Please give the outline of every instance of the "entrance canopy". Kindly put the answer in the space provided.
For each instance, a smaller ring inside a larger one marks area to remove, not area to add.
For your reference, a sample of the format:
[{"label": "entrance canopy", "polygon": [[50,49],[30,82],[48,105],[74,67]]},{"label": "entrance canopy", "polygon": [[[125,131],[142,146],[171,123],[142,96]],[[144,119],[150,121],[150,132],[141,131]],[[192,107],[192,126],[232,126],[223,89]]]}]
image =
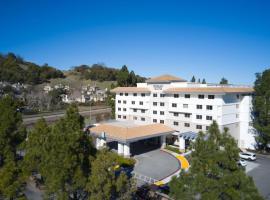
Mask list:
[{"label": "entrance canopy", "polygon": [[190,131],[182,133],[181,133],[177,131],[171,134],[173,134],[173,135],[181,137],[186,140],[193,140],[197,138],[198,134],[198,133]]},{"label": "entrance canopy", "polygon": [[132,121],[111,121],[109,122],[103,123],[95,127],[90,128],[90,134],[100,137],[105,137],[107,141],[112,140],[124,143],[134,142],[139,140],[151,138],[153,137],[164,136],[171,134],[176,131],[171,128],[163,124],[155,124],[143,125],[137,124]]}]

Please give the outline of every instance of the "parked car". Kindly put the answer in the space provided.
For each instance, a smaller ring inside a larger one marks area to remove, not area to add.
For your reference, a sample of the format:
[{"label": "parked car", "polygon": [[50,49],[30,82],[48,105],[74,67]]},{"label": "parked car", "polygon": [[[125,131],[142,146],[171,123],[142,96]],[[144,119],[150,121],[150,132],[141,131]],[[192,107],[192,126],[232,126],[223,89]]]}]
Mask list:
[{"label": "parked car", "polygon": [[247,152],[240,152],[239,155],[241,159],[249,160],[254,161],[256,160],[256,154],[255,153]]},{"label": "parked car", "polygon": [[237,163],[238,163],[238,165],[243,167],[247,166],[247,164],[245,160],[244,159],[240,159]]}]

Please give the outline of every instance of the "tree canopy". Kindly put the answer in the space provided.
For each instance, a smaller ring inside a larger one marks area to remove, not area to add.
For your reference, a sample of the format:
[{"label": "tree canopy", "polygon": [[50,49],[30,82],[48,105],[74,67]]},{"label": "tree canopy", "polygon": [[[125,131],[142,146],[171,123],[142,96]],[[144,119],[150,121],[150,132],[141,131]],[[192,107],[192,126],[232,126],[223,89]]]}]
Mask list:
[{"label": "tree canopy", "polygon": [[223,77],[220,82],[220,84],[227,85],[225,84],[229,84],[229,83],[227,79]]},{"label": "tree canopy", "polygon": [[243,170],[236,164],[239,159],[239,151],[236,142],[229,134],[226,128],[222,134],[219,130],[218,125],[215,121],[211,125],[207,134],[200,132],[199,135],[194,144],[194,150],[191,155],[191,166],[188,172],[181,172],[178,178],[174,177],[170,183],[170,194],[173,198],[178,199],[230,199],[234,200],[243,199],[262,199],[257,190],[251,177],[248,177]]},{"label": "tree canopy", "polygon": [[0,196],[10,199],[16,198],[22,194],[24,177],[21,168],[21,157],[19,153],[21,149],[21,146],[26,136],[26,131],[22,123],[22,119],[21,114],[17,111],[18,105],[11,97],[7,96],[0,99],[0,122],[1,120],[0,127]]},{"label": "tree canopy", "polygon": [[262,73],[257,73],[256,76],[256,80],[254,86],[255,91],[255,95],[253,99],[253,121],[255,129],[256,129],[257,135],[256,139],[258,144],[258,148],[266,150],[267,149],[269,149],[270,139],[270,69],[266,70]]},{"label": "tree canopy", "polygon": [[64,76],[62,72],[62,71],[56,69],[46,64],[42,66],[37,65],[37,64],[25,61],[19,56],[16,56],[16,55],[12,53],[8,53],[7,55],[0,55],[0,81],[4,81],[12,83],[18,83],[37,84],[41,83],[46,82],[50,79],[55,78],[63,78]]}]

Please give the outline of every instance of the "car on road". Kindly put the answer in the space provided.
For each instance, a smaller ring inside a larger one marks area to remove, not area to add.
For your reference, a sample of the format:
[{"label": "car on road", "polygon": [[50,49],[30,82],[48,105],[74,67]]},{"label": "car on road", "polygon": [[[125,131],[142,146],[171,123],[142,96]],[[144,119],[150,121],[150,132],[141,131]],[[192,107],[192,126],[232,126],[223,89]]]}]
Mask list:
[{"label": "car on road", "polygon": [[246,167],[247,165],[246,161],[243,159],[241,159],[237,162],[239,166]]},{"label": "car on road", "polygon": [[256,160],[256,154],[255,153],[247,152],[240,152],[239,155],[241,159],[249,160],[254,161]]}]

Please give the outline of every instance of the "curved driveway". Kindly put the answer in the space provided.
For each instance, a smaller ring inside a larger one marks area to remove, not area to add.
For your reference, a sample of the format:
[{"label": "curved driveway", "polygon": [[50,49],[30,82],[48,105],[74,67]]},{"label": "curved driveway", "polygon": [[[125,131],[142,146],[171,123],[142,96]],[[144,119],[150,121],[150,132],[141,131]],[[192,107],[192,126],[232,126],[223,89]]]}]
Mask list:
[{"label": "curved driveway", "polygon": [[134,172],[154,179],[159,180],[163,179],[168,176],[174,173],[178,170],[180,169],[180,164],[178,160],[172,155],[166,152],[162,151],[158,149],[159,150],[156,150],[141,154],[134,157],[137,161],[137,162],[134,168]]}]

